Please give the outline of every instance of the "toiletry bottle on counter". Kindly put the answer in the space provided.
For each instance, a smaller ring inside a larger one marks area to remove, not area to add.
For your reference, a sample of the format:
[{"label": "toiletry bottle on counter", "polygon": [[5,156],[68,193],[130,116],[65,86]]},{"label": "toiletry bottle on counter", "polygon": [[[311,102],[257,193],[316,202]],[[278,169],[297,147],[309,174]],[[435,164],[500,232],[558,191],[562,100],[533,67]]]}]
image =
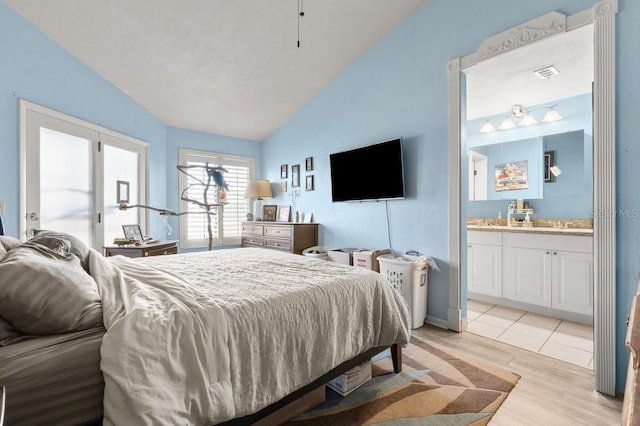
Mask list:
[{"label": "toiletry bottle on counter", "polygon": [[499,211],[497,217],[498,219],[502,219],[502,216],[501,211]]},{"label": "toiletry bottle on counter", "polygon": [[530,212],[526,212],[526,216],[525,217],[524,222],[529,223],[531,222],[530,217]]},{"label": "toiletry bottle on counter", "polygon": [[524,201],[522,199],[518,199],[516,203],[516,209],[519,210],[523,210],[524,208]]}]

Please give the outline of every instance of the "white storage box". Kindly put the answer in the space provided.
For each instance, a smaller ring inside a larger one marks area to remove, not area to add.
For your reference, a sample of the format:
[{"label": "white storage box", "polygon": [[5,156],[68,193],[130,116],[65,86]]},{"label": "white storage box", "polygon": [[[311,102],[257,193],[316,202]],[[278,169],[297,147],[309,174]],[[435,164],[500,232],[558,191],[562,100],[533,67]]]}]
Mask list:
[{"label": "white storage box", "polygon": [[380,273],[405,299],[409,305],[411,311],[412,329],[420,328],[424,323],[426,317],[427,309],[428,270],[430,266],[424,257],[410,256],[406,255],[397,257],[389,254],[378,257],[378,261],[380,265]]},{"label": "white storage box", "polygon": [[371,362],[368,361],[355,367],[327,383],[328,386],[343,396],[345,396],[352,392],[360,386],[368,381],[372,376]]},{"label": "white storage box", "polygon": [[328,251],[328,256],[330,261],[332,261],[343,264],[348,265],[353,265],[353,255],[352,257],[353,252],[357,250],[356,248],[342,248]]},{"label": "white storage box", "polygon": [[382,250],[357,250],[353,252],[353,266],[359,267],[363,267],[378,272],[380,271],[378,262],[377,260],[379,256],[385,255],[390,253],[390,249],[386,249]]},{"label": "white storage box", "polygon": [[324,247],[317,246],[313,246],[303,250],[302,253],[304,256],[324,260],[328,260],[328,249]]}]

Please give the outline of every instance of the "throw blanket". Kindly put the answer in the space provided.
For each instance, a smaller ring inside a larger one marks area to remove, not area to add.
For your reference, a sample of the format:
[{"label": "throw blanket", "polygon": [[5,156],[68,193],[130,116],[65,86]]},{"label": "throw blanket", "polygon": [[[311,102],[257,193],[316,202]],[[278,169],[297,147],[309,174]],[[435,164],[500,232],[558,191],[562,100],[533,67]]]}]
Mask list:
[{"label": "throw blanket", "polygon": [[407,344],[409,335],[409,315],[405,301],[375,272],[316,259],[268,250],[246,248],[137,259],[118,257],[97,259],[92,255],[91,272],[98,283],[103,299],[106,333],[102,349],[102,368],[105,373],[105,422],[118,424],[210,424],[256,412],[319,377],[336,366],[369,348],[396,343]]}]

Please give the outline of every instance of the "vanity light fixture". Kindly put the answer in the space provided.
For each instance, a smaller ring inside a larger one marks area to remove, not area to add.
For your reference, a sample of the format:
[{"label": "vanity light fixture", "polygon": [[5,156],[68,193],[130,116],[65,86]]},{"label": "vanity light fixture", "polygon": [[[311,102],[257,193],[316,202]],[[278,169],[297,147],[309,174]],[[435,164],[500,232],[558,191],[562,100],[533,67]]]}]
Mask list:
[{"label": "vanity light fixture", "polygon": [[513,120],[509,117],[505,117],[501,124],[500,124],[498,128],[502,130],[504,130],[511,129],[516,127],[516,125]]},{"label": "vanity light fixture", "polygon": [[558,121],[562,119],[562,117],[557,111],[555,108],[555,104],[554,106],[550,107],[549,111],[545,114],[542,120],[542,122],[546,123],[551,122]]},{"label": "vanity light fixture", "polygon": [[496,131],[495,127],[493,125],[490,120],[486,120],[480,130],[481,133],[487,133]]},{"label": "vanity light fixture", "polygon": [[529,113],[526,113],[522,118],[519,123],[520,126],[527,126],[537,124],[537,122],[533,116]]},{"label": "vanity light fixture", "polygon": [[562,170],[556,165],[549,167],[549,171],[556,177],[562,174]]}]

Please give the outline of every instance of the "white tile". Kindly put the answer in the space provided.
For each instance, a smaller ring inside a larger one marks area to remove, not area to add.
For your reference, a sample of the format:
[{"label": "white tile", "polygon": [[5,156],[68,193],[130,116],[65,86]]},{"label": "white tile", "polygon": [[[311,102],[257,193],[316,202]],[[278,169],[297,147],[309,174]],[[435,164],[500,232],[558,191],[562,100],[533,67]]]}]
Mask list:
[{"label": "white tile", "polygon": [[507,307],[501,306],[496,305],[485,313],[495,316],[507,319],[513,320],[517,320],[527,313],[524,311]]},{"label": "white tile", "polygon": [[495,306],[495,304],[488,303],[471,299],[467,299],[467,308],[468,310],[472,310],[475,312],[483,313],[487,311]]},{"label": "white tile", "polygon": [[542,326],[531,324],[519,320],[510,327],[508,331],[512,332],[526,335],[532,337],[543,339],[543,342],[547,340],[552,334],[554,330]]},{"label": "white tile", "polygon": [[495,339],[506,330],[501,327],[497,327],[492,325],[483,323],[477,321],[470,322],[468,326],[467,331],[472,333],[493,339]]},{"label": "white tile", "polygon": [[593,326],[591,325],[582,324],[569,321],[563,320],[558,327],[556,331],[564,333],[570,335],[591,339],[593,340]]},{"label": "white tile", "polygon": [[541,328],[547,329],[552,331],[556,329],[561,322],[560,319],[542,315],[529,312],[527,312],[517,321],[520,323],[531,325]]},{"label": "white tile", "polygon": [[588,367],[593,357],[592,353],[575,348],[549,341],[544,344],[539,353],[573,364],[584,367]]},{"label": "white tile", "polygon": [[500,335],[497,339],[499,341],[531,351],[536,352],[541,349],[544,344],[546,340],[546,337],[538,337],[522,333],[516,330],[512,327]]},{"label": "white tile", "polygon": [[574,348],[582,350],[588,352],[593,353],[593,339],[574,335],[558,331],[554,331],[550,336],[549,341]]},{"label": "white tile", "polygon": [[517,319],[519,319],[524,313],[524,311],[517,310],[500,306],[495,306],[483,314],[475,318],[474,322],[479,322],[501,328],[505,330],[513,325]]}]

